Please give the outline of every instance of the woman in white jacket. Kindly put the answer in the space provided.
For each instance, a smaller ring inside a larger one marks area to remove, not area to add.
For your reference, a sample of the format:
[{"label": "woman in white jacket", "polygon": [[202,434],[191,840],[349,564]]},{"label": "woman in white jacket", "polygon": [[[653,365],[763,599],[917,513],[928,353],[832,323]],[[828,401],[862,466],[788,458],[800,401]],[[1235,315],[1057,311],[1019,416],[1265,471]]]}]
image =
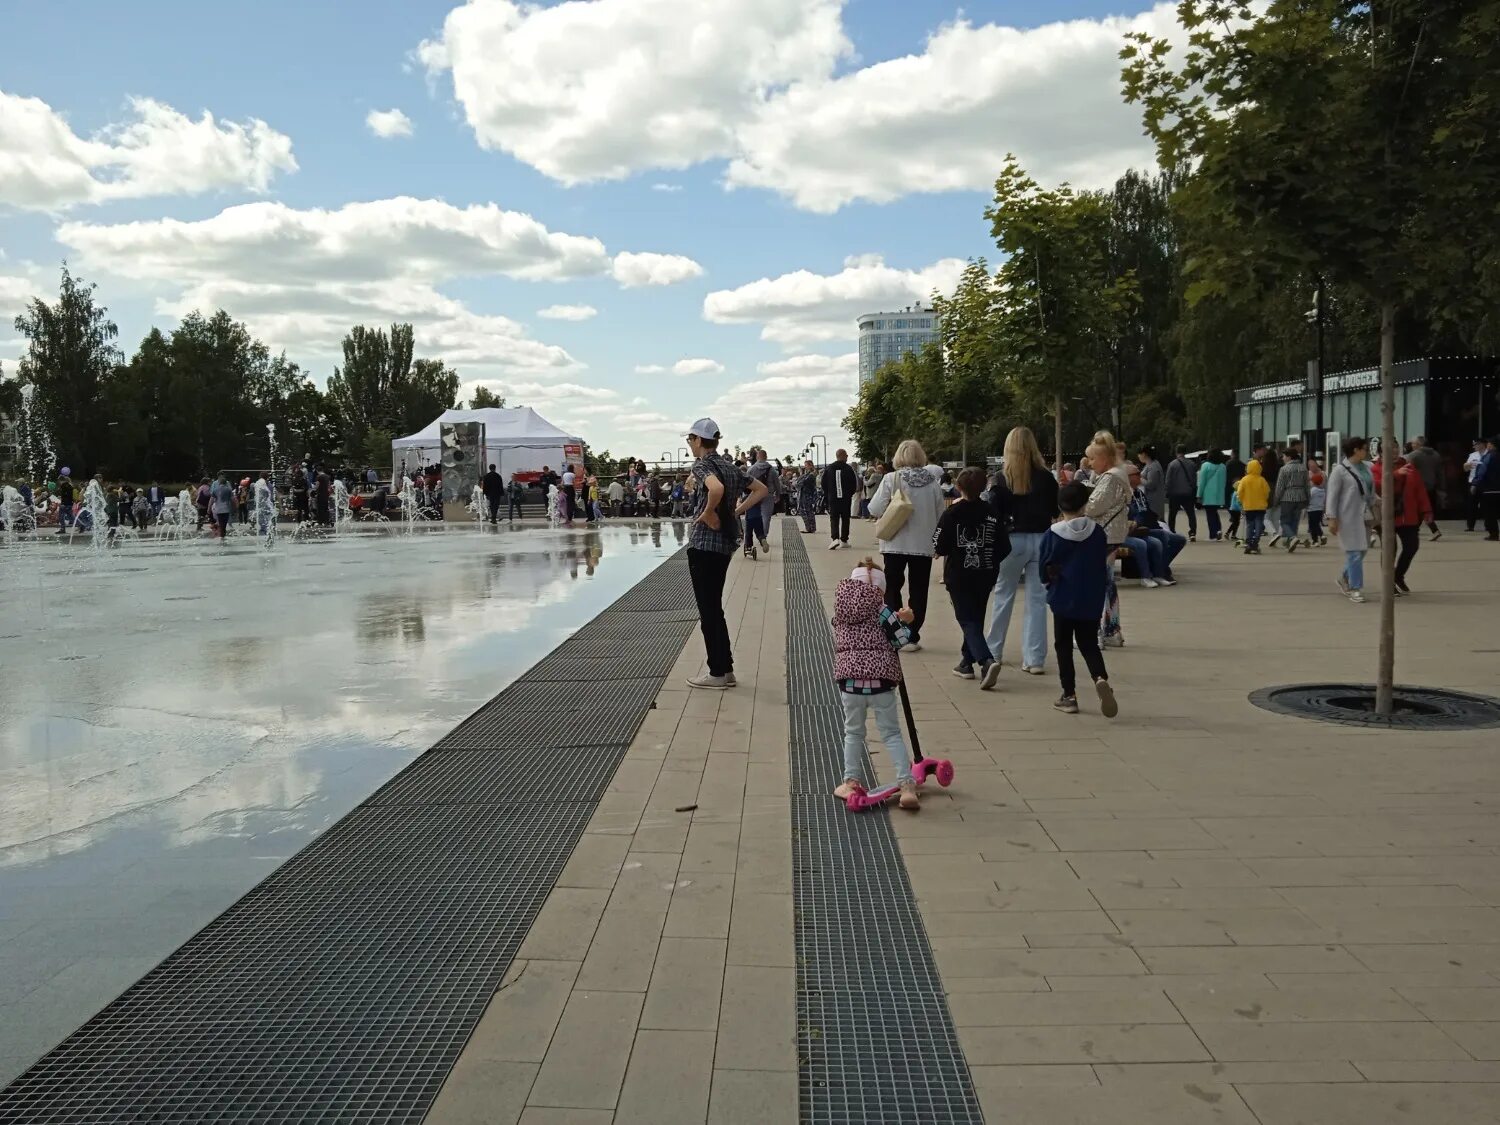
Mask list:
[{"label": "woman in white jacket", "polygon": [[908,603],[914,616],[910,626],[913,643],[907,646],[910,651],[920,650],[919,640],[926,613],[934,550],[933,540],[944,505],[941,483],[941,469],[928,465],[925,452],[917,441],[909,439],[899,445],[892,463],[893,470],[885,475],[869,505],[870,513],[878,520],[884,515],[898,488],[912,506],[909,518],[891,538],[879,540],[886,576],[886,604],[894,611],[902,608],[902,587],[906,578],[910,580]]}]

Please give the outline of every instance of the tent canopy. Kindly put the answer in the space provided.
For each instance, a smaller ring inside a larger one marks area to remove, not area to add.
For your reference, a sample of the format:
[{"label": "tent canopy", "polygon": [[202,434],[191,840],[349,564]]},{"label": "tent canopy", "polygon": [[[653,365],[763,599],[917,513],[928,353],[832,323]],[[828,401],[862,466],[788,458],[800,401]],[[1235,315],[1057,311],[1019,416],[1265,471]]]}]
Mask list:
[{"label": "tent canopy", "polygon": [[421,431],[392,440],[393,451],[408,449],[432,450],[435,456],[441,449],[440,427],[441,423],[478,422],[485,424],[485,443],[487,449],[560,449],[567,445],[582,445],[581,438],[566,433],[543,418],[529,407],[512,408],[454,409],[446,411]]},{"label": "tent canopy", "polygon": [[484,424],[485,441],[484,462],[498,466],[503,475],[514,475],[524,480],[533,479],[544,465],[561,465],[568,457],[581,458],[583,444],[581,438],[566,433],[543,418],[529,407],[514,408],[456,409],[446,411],[421,431],[392,440],[392,478],[412,466],[439,463],[442,457],[440,426],[444,423],[476,422]]}]

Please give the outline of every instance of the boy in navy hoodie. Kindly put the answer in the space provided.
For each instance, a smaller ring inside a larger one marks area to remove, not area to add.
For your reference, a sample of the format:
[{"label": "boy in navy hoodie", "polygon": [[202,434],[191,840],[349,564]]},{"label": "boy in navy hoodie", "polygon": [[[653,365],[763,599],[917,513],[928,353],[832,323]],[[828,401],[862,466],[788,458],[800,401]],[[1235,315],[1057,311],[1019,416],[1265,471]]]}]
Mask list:
[{"label": "boy in navy hoodie", "polygon": [[1054,642],[1063,696],[1054,705],[1057,710],[1071,714],[1078,713],[1073,648],[1075,641],[1095,685],[1105,718],[1114,718],[1118,713],[1118,706],[1112,690],[1098,640],[1098,623],[1103,610],[1107,587],[1106,569],[1114,564],[1105,531],[1083,513],[1089,494],[1086,487],[1072,482],[1059,490],[1058,501],[1063,516],[1042,539],[1039,567],[1047,588],[1047,600],[1054,617]]}]

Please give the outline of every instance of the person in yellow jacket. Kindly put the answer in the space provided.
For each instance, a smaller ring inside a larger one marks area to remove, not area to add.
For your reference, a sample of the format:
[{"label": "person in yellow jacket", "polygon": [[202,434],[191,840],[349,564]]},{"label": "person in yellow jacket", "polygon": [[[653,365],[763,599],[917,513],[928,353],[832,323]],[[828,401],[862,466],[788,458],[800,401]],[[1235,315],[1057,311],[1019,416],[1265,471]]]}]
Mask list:
[{"label": "person in yellow jacket", "polygon": [[1246,544],[1244,550],[1246,554],[1260,554],[1259,543],[1263,530],[1266,511],[1269,505],[1271,491],[1269,483],[1265,478],[1259,461],[1252,459],[1246,465],[1246,475],[1236,483],[1235,492],[1245,517],[1246,527]]}]

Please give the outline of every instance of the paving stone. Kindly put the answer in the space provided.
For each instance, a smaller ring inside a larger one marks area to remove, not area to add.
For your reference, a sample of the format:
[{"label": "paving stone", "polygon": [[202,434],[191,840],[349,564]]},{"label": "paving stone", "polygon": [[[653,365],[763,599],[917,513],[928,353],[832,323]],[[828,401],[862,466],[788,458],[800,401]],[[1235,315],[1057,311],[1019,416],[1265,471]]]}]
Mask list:
[{"label": "paving stone", "polygon": [[707,1125],[766,1125],[773,1122],[794,1122],[798,1114],[798,1090],[796,1073],[789,1071],[755,1071],[715,1069]]},{"label": "paving stone", "polygon": [[614,1119],[614,1125],[700,1125],[707,1117],[713,1069],[715,1037],[712,1032],[655,1030],[642,1029],[637,1034]]},{"label": "paving stone", "polygon": [[528,1106],[521,1117],[519,1125],[611,1125],[614,1115],[612,1110],[590,1110],[571,1108],[564,1109]]},{"label": "paving stone", "polygon": [[1500,1084],[1477,1084],[1369,1083],[1357,1086],[1289,1085],[1247,1086],[1240,1092],[1262,1125],[1299,1125],[1315,1122],[1319,1125],[1410,1125],[1417,1122],[1451,1125],[1494,1125],[1496,1105],[1500,1105]]},{"label": "paving stone", "polygon": [[659,946],[641,1020],[642,1028],[681,1030],[717,1030],[718,1024],[727,942],[717,939],[663,937]]},{"label": "paving stone", "polygon": [[[1193,1029],[1216,1060],[1289,1061],[1318,1059],[1411,1060],[1464,1059],[1470,1057],[1464,1048],[1435,1024],[1414,1022],[1365,1022],[1241,1023],[1194,1022]],[[1478,1024],[1455,1024],[1450,1026],[1471,1028],[1486,1026]]]},{"label": "paving stone", "polygon": [[1267,973],[1297,973],[1364,972],[1369,968],[1343,947],[1319,945],[1281,945],[1277,946],[1192,947],[1139,947],[1134,951],[1153,973],[1209,974],[1250,972]]},{"label": "paving stone", "polygon": [[722,1069],[796,1071],[795,1042],[796,1008],[794,970],[784,967],[726,966],[715,1065]]},{"label": "paving stone", "polygon": [[1190,1023],[1225,1022],[1294,1023],[1382,1021],[1417,1021],[1426,1018],[1419,1010],[1392,990],[1373,986],[1366,989],[1344,988],[1228,989],[1212,992],[1201,989],[1171,989],[1167,991],[1172,1001]]},{"label": "paving stone", "polygon": [[673,895],[663,934],[672,937],[695,937],[729,939],[735,887],[735,875],[709,872],[697,872],[683,877]]},{"label": "paving stone", "polygon": [[[1500,1061],[1500,1020],[1490,1022],[1443,1022],[1438,1025],[1476,1059],[1483,1061]],[[1500,1012],[1491,1012],[1492,1015],[1500,1016]]]},{"label": "paving stone", "polygon": [[1135,1062],[1158,1061],[1198,1061],[1212,1058],[1192,1030],[1184,1024],[1126,1024],[1112,1024],[1009,1027],[960,1027],[959,1034],[966,1058],[975,1064]]},{"label": "paving stone", "polygon": [[1099,1081],[1105,1085],[1138,1084],[1196,1084],[1201,1086],[1304,1082],[1331,1083],[1357,1083],[1365,1080],[1353,1063],[1341,1060],[1316,1060],[1309,1061],[1167,1063],[1096,1064],[1093,1069]]},{"label": "paving stone", "polygon": [[637,1022],[644,1000],[644,993],[592,991],[573,992],[528,1099],[529,1105],[586,1109],[615,1109],[637,1029]]},{"label": "paving stone", "polygon": [[1184,1018],[1160,989],[1136,992],[1114,991],[1051,993],[951,994],[948,1000],[955,1026],[976,1027],[1149,1023],[1181,1024]]},{"label": "paving stone", "polygon": [[1202,1087],[1191,1084],[1176,1088],[1163,1087],[1072,1089],[1028,1087],[1010,1089],[990,1087],[980,1094],[988,1125],[1118,1125],[1122,1122],[1149,1122],[1153,1125],[1257,1125],[1256,1120],[1231,1087]]},{"label": "paving stone", "polygon": [[730,965],[796,966],[793,896],[789,894],[737,893],[733,899],[728,956]]},{"label": "paving stone", "polygon": [[536,1063],[500,1062],[476,1057],[466,1052],[455,1065],[424,1120],[424,1125],[515,1125],[524,1111],[527,1097],[539,1068]]},{"label": "paving stone", "polygon": [[607,905],[610,892],[605,889],[566,887],[558,886],[551,892],[518,951],[517,958],[523,960],[538,959],[581,962],[587,955],[598,925]]},{"label": "paving stone", "polygon": [[600,835],[586,832],[581,836],[557,882],[557,886],[612,889],[630,846],[630,838],[617,835]]},{"label": "paving stone", "polygon": [[1399,994],[1425,1017],[1435,1021],[1485,1021],[1500,1018],[1500,979],[1493,988],[1440,988],[1398,987]]},{"label": "paving stone", "polygon": [[516,961],[501,988],[491,1001],[465,1047],[463,1059],[541,1063],[567,1002],[580,967],[577,961]]},{"label": "paving stone", "polygon": [[1092,1066],[1072,1064],[1013,1064],[1009,1065],[971,1066],[971,1076],[977,1090],[1010,1088],[1024,1086],[1058,1087],[1097,1086],[1099,1082]]}]

